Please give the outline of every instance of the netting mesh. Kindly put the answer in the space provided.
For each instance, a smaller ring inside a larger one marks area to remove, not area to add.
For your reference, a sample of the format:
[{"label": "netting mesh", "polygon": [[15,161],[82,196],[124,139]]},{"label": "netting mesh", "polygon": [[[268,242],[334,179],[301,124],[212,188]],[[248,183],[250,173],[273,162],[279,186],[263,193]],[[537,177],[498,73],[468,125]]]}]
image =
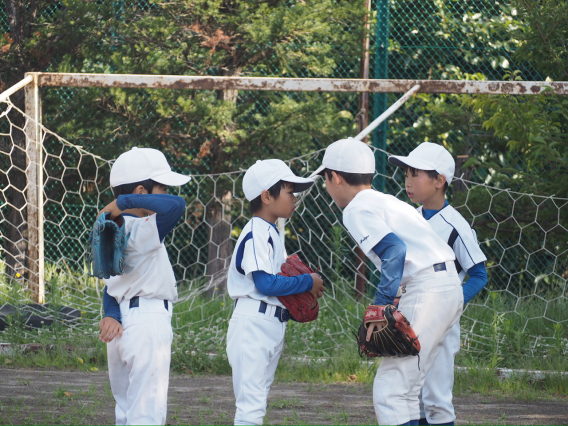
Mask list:
[{"label": "netting mesh", "polygon": [[[512,352],[529,355],[544,354],[552,348],[567,352],[568,302],[566,284],[568,269],[568,200],[520,193],[457,179],[449,196],[452,203],[476,229],[482,249],[486,253],[489,284],[467,307],[461,321],[463,347],[472,352]],[[223,352],[228,320],[232,311],[232,303],[225,290],[227,269],[234,244],[250,215],[241,187],[243,170],[229,173],[195,175],[192,181],[177,192],[187,201],[186,215],[165,241],[177,279],[180,299],[174,310],[173,324],[176,334],[174,350]],[[102,282],[87,275],[85,249],[90,228],[99,210],[112,199],[108,179],[111,161],[94,155],[41,126],[41,140],[44,206],[45,248],[45,298],[54,310],[43,314],[64,323],[68,330],[96,334],[96,326],[101,316],[101,298]],[[361,319],[365,308],[374,295],[380,275],[372,264],[356,255],[355,244],[342,225],[341,214],[320,182],[300,198],[298,211],[284,225],[288,254],[297,253],[320,270],[328,289],[321,303],[322,308],[319,320],[306,324],[290,323],[286,339],[288,354],[329,355],[343,346],[354,345],[351,334]],[[40,307],[32,305],[38,292],[37,259],[32,242],[35,229],[29,225],[32,184],[26,180],[34,166],[28,157],[33,140],[26,141],[24,130],[36,124],[8,100],[0,104],[0,127],[0,236],[2,240],[0,284],[0,305],[4,313],[24,305],[40,311]],[[387,165],[385,173],[377,176],[383,181],[387,192],[404,199],[403,175],[400,170]],[[323,149],[288,161],[297,174],[305,176],[318,167],[323,156]],[[62,306],[81,311],[81,319],[56,317]],[[31,342],[37,337],[37,330],[27,328],[24,336]],[[378,151],[377,156],[386,158],[387,152]]]}]

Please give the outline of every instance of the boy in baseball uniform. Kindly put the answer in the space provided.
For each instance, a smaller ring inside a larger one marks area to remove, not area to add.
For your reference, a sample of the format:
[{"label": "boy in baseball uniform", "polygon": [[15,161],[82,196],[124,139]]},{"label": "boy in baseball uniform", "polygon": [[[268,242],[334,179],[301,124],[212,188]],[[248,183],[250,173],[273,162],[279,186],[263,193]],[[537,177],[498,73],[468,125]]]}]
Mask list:
[{"label": "boy in baseball uniform", "polygon": [[[365,143],[350,138],[335,142],[327,148],[321,166],[311,176],[324,175],[327,191],[339,207],[343,209],[343,223],[357,244],[381,271],[381,280],[378,286],[373,305],[391,305],[401,284],[404,292],[398,308],[408,319],[419,338],[421,346],[419,361],[416,357],[384,357],[377,371],[373,388],[373,402],[379,425],[417,424],[420,417],[419,394],[427,374],[438,354],[445,338],[454,324],[458,321],[463,305],[463,295],[454,262],[455,256],[452,250],[434,231],[427,222],[414,208],[390,195],[374,190],[371,185],[375,170],[375,158],[373,152]],[[384,327],[384,321],[369,322],[367,341],[374,330]],[[436,312],[436,322],[432,321],[432,312]]]},{"label": "boy in baseball uniform", "polygon": [[[487,275],[485,267],[486,258],[479,246],[475,232],[461,214],[451,206],[445,198],[446,191],[454,176],[455,164],[453,157],[442,145],[426,142],[420,145],[407,156],[390,156],[389,163],[404,168],[406,192],[413,203],[422,204],[417,210],[425,218],[435,231],[454,251],[456,258],[455,263],[460,282],[468,275],[468,279],[463,286],[464,305],[487,285]],[[419,424],[453,425],[456,418],[452,401],[452,391],[454,379],[454,359],[460,348],[460,322],[456,322],[443,342],[441,350],[426,377],[421,394],[421,416]]]},{"label": "boy in baseball uniform", "polygon": [[104,302],[105,316],[100,324],[100,340],[107,342],[107,353],[110,384],[116,403],[115,412],[117,425],[143,424],[164,425],[166,420],[171,348],[173,335],[171,325],[173,305],[178,299],[175,276],[164,243],[164,238],[174,227],[185,211],[185,202],[183,198],[167,194],[167,186],[179,186],[188,182],[191,178],[172,171],[163,153],[157,150],[148,148],[133,148],[118,157],[111,168],[110,181],[116,199],[101,211],[111,213],[111,219],[122,217],[128,239],[125,253],[125,274],[105,279]]},{"label": "boy in baseball uniform", "polygon": [[235,425],[262,425],[266,411],[267,398],[282,350],[287,322],[291,316],[277,297],[310,291],[316,298],[321,297],[324,290],[323,282],[317,274],[307,274],[291,277],[277,276],[287,256],[284,244],[284,236],[276,229],[277,218],[290,218],[295,210],[296,197],[294,193],[305,191],[313,184],[313,180],[296,176],[283,161],[275,159],[258,161],[248,169],[243,179],[243,191],[250,204],[252,218],[244,227],[235,246],[228,273],[227,286],[230,297],[235,301],[234,310],[229,324],[227,340],[227,356],[232,369],[233,385],[236,402]]}]

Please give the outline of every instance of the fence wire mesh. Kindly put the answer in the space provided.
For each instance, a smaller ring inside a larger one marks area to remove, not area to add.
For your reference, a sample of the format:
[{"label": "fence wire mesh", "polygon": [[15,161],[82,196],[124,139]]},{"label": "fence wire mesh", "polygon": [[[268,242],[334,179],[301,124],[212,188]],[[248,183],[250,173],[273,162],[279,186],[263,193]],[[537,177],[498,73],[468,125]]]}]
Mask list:
[{"label": "fence wire mesh", "polygon": [[[97,213],[111,198],[108,178],[112,160],[95,155],[41,126],[44,182],[46,306],[33,305],[37,281],[29,234],[35,231],[26,225],[30,186],[25,180],[26,171],[33,166],[27,156],[23,129],[36,124],[8,100],[0,104],[0,127],[0,237],[2,241],[0,285],[1,327],[16,319],[30,325],[45,325],[43,329],[25,328],[25,339],[32,343],[41,332],[59,340],[75,333],[95,334],[101,315],[101,294],[103,283],[87,275],[85,248],[90,230]],[[544,355],[553,347],[567,354],[568,298],[566,285],[568,270],[568,199],[519,193],[492,187],[483,183],[457,179],[450,201],[476,229],[482,249],[486,254],[489,284],[467,307],[461,321],[463,346],[465,350],[484,353],[517,353],[521,355]],[[180,299],[175,308],[173,322],[176,335],[174,350],[184,350],[187,354],[223,351],[232,302],[225,291],[226,271],[234,244],[250,215],[241,187],[243,170],[214,174],[199,174],[178,193],[186,199],[187,208],[183,219],[167,239],[166,244],[177,279]],[[354,254],[356,245],[342,225],[341,214],[320,182],[301,198],[297,212],[285,225],[287,252],[299,254],[320,270],[329,290],[322,300],[320,318],[315,322],[306,324],[290,323],[286,339],[288,354],[330,355],[344,347],[355,346],[352,335],[375,291],[381,276],[370,263]],[[384,173],[376,176],[384,182],[385,191],[405,200],[402,172],[387,165]],[[287,162],[297,174],[306,176],[321,163],[323,149],[291,159]],[[65,329],[56,333],[46,326],[52,321]],[[357,277],[365,283],[363,294],[357,291]],[[387,152],[378,150],[376,156],[386,160]]]}]

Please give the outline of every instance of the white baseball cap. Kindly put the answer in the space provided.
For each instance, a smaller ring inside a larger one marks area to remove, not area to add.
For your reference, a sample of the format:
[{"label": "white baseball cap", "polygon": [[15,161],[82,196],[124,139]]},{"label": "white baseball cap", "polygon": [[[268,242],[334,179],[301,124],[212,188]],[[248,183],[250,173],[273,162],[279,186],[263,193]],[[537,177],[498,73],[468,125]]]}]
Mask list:
[{"label": "white baseball cap", "polygon": [[149,179],[164,185],[171,186],[179,186],[187,183],[192,177],[184,175],[172,171],[165,156],[161,151],[150,148],[142,148],[134,147],[130,150],[122,154],[117,158],[112,166],[110,174],[110,183],[112,187],[119,186],[125,184],[140,182]]},{"label": "white baseball cap", "polygon": [[390,156],[388,159],[389,163],[399,167],[404,167],[408,166],[415,169],[428,171],[433,170],[446,177],[446,180],[449,186],[454,176],[455,168],[455,162],[451,154],[443,146],[433,143],[427,142],[423,142],[407,156]]},{"label": "white baseball cap", "polygon": [[283,181],[293,183],[295,193],[304,191],[314,184],[313,180],[296,176],[292,171],[282,160],[276,159],[271,159],[267,160],[259,160],[248,169],[245,174],[243,180],[243,189],[246,199],[251,201],[259,196],[265,190],[267,190],[279,181]]},{"label": "white baseball cap", "polygon": [[314,178],[321,174],[326,168],[336,171],[349,173],[366,174],[375,173],[375,158],[373,152],[368,145],[360,141],[350,138],[336,141],[327,147],[321,166],[309,177]]}]

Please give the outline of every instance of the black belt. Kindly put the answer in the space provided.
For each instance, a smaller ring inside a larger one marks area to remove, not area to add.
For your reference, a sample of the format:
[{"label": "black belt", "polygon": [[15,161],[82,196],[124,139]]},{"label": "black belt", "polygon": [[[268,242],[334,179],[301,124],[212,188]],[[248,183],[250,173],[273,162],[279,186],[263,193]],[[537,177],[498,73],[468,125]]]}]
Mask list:
[{"label": "black belt", "polygon": [[[130,298],[129,308],[132,308],[139,307],[139,296],[136,296],[131,299]],[[163,300],[165,309],[168,310],[168,302],[167,300]]]},{"label": "black belt", "polygon": [[[289,312],[286,308],[276,307],[275,313],[274,316],[278,318],[280,322],[285,322],[289,321],[291,317]],[[261,300],[259,307],[259,312],[262,313],[266,313],[267,307],[268,306],[266,302],[262,301]],[[236,307],[238,300],[236,298],[234,306]]]},{"label": "black belt", "polygon": [[433,268],[435,272],[446,271],[447,269],[445,261],[444,263],[438,263],[433,265]]}]

